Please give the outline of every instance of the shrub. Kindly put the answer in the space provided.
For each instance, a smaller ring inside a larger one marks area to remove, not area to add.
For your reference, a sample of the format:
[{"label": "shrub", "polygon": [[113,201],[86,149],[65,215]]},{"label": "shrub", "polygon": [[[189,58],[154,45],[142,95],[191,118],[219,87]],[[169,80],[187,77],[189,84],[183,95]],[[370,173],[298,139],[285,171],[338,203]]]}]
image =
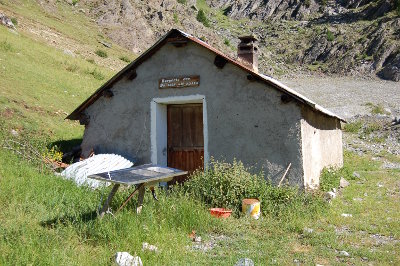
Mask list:
[{"label": "shrub", "polygon": [[205,27],[210,27],[210,24],[208,19],[205,13],[201,8],[198,12],[198,13],[196,17],[197,21],[201,22]]},{"label": "shrub", "polygon": [[311,5],[310,0],[305,0],[304,3],[306,7],[310,7],[310,3]]},{"label": "shrub", "polygon": [[228,46],[230,46],[230,41],[228,39],[224,39],[224,44]]},{"label": "shrub", "polygon": [[399,16],[400,18],[400,0],[397,0],[396,3],[396,10],[397,16]]},{"label": "shrub", "polygon": [[340,181],[341,177],[342,177],[347,180],[354,180],[355,178],[352,173],[351,169],[346,165],[341,168],[330,167],[328,168],[324,168],[322,172],[321,171],[320,182],[320,190],[323,191],[328,191],[332,189],[333,188],[338,188],[339,186]]},{"label": "shrub", "polygon": [[326,37],[329,42],[330,40],[330,42],[334,40],[335,38],[334,34],[328,29],[327,29],[326,33]]},{"label": "shrub", "polygon": [[103,80],[105,77],[101,72],[96,69],[92,69],[94,70],[89,71],[91,70],[86,70],[85,73],[91,75],[96,79],[99,80]]},{"label": "shrub", "polygon": [[80,0],[72,0],[72,5],[75,6],[79,1]]},{"label": "shrub", "polygon": [[301,192],[295,187],[277,187],[273,185],[268,181],[264,179],[263,174],[252,174],[241,162],[234,160],[233,163],[219,162],[212,159],[208,167],[205,171],[197,171],[191,177],[182,187],[190,197],[198,199],[209,207],[222,207],[232,209],[235,216],[238,216],[241,210],[242,199],[247,198],[258,198],[262,205],[262,212],[265,214],[272,214],[277,216],[281,216],[294,208],[303,205],[318,202],[311,200],[313,196],[311,194],[307,195]]},{"label": "shrub", "polygon": [[363,125],[364,124],[360,121],[356,121],[354,122],[348,123],[344,125],[344,131],[352,133],[356,133],[360,131]]},{"label": "shrub", "polygon": [[18,24],[18,22],[17,18],[13,17],[12,19],[11,17],[11,21],[14,25],[15,26],[19,25]]},{"label": "shrub", "polygon": [[126,56],[120,56],[119,59],[127,63],[130,63],[131,62],[130,58],[129,58]]},{"label": "shrub", "polygon": [[180,4],[182,4],[186,5],[187,4],[187,0],[178,0],[176,1]]},{"label": "shrub", "polygon": [[91,59],[87,59],[87,63],[88,62],[92,64],[95,64],[95,62],[93,58],[89,58]]},{"label": "shrub", "polygon": [[178,15],[175,13],[173,15],[173,19],[176,24],[179,23]]},{"label": "shrub", "polygon": [[99,56],[99,57],[106,58],[108,57],[108,55],[106,51],[99,49],[95,51],[95,54]]}]

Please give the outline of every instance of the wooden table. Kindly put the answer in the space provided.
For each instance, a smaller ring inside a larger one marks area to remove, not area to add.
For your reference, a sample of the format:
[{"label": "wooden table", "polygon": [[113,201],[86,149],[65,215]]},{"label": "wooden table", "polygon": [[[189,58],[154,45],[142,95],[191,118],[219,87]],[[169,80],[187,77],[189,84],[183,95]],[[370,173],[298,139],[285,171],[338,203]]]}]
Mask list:
[{"label": "wooden table", "polygon": [[119,208],[117,212],[123,208],[133,196],[137,192],[139,192],[138,198],[137,213],[141,213],[145,189],[146,186],[152,186],[160,182],[168,182],[174,177],[188,174],[187,171],[183,171],[178,169],[155,165],[147,164],[134,167],[102,173],[91,175],[87,178],[113,183],[114,185],[103,206],[99,213],[99,217],[103,217],[107,210],[115,194],[121,185],[136,185],[136,189],[133,191]]}]

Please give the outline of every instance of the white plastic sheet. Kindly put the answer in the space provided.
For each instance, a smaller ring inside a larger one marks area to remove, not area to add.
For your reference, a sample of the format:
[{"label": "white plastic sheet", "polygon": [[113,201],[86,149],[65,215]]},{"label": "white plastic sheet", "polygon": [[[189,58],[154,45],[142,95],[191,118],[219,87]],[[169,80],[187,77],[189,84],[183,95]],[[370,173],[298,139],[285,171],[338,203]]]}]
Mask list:
[{"label": "white plastic sheet", "polygon": [[91,157],[82,161],[75,163],[66,168],[61,174],[64,178],[73,180],[78,186],[86,185],[94,189],[95,189],[101,186],[108,186],[110,183],[95,180],[86,178],[90,175],[112,171],[132,167],[133,163],[121,156],[114,154],[99,154]]}]

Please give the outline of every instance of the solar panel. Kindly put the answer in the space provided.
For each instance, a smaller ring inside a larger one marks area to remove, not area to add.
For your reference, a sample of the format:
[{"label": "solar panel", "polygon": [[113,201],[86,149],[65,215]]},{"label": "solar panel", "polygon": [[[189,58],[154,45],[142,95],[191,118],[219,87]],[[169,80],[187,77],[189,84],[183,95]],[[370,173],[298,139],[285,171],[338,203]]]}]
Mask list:
[{"label": "solar panel", "polygon": [[144,183],[155,182],[168,181],[174,177],[187,174],[187,171],[183,171],[178,169],[155,165],[149,164],[145,164],[147,165],[142,165],[124,169],[101,173],[88,176],[88,178],[114,183],[128,185],[132,185]]}]

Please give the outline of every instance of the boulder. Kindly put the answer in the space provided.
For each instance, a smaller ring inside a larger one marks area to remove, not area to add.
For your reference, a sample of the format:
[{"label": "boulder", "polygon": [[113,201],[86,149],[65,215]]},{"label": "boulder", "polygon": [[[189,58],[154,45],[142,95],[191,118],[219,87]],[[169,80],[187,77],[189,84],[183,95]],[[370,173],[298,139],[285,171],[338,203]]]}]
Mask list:
[{"label": "boulder", "polygon": [[9,28],[14,29],[15,29],[15,26],[9,17],[8,18],[5,14],[1,13],[0,14],[0,24],[1,24]]}]

